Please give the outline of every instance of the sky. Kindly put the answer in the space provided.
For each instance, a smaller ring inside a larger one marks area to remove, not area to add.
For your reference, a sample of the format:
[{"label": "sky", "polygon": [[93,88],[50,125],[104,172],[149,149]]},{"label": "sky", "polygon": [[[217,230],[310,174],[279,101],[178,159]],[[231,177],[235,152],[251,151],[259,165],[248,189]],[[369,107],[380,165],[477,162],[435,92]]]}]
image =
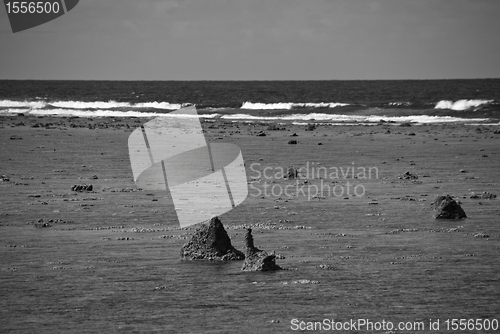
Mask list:
[{"label": "sky", "polygon": [[0,6],[0,79],[109,80],[318,80],[500,78],[500,0],[229,0],[81,0],[75,8],[61,17],[42,25],[22,32],[12,33],[4,6]]}]

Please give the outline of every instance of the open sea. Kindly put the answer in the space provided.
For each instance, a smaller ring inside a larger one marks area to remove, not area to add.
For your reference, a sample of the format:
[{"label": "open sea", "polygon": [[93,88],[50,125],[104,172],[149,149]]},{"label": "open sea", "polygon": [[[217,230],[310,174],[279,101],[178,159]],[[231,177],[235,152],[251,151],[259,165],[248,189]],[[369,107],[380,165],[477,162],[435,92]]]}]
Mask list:
[{"label": "open sea", "polygon": [[175,115],[175,110],[187,105],[195,105],[201,117],[226,119],[236,121],[264,121],[323,122],[338,124],[393,122],[440,123],[449,122],[469,124],[500,124],[500,79],[465,79],[461,80],[416,80],[290,81],[60,81],[0,80],[0,114],[58,115],[88,117],[152,117],[160,115]]}]

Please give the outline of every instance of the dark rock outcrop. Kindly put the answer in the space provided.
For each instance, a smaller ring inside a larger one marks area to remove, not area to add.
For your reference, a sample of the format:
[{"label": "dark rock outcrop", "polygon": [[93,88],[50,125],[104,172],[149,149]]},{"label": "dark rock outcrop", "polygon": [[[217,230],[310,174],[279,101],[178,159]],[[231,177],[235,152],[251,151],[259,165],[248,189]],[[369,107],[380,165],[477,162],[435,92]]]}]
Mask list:
[{"label": "dark rock outcrop", "polygon": [[288,144],[292,145],[296,145],[298,143],[297,140],[290,140],[289,139]]},{"label": "dark rock outcrop", "polygon": [[180,254],[182,259],[201,260],[199,259],[210,260],[221,260],[225,261],[234,260],[243,260],[245,257],[243,253],[232,246],[231,241],[223,225],[218,217],[212,217],[208,224],[204,223],[199,227],[197,229],[189,242],[182,247]]},{"label": "dark rock outcrop", "polygon": [[444,196],[439,196],[435,199],[434,203],[434,208],[437,212],[435,219],[461,219],[467,217],[465,213],[460,204],[455,201],[450,195],[442,195]]},{"label": "dark rock outcrop", "polygon": [[281,270],[282,268],[275,263],[275,255],[273,254],[270,255],[266,252],[255,247],[254,244],[253,237],[251,233],[252,229],[247,229],[247,232],[245,236],[246,248],[246,254],[245,261],[242,268],[242,271],[270,271]]}]

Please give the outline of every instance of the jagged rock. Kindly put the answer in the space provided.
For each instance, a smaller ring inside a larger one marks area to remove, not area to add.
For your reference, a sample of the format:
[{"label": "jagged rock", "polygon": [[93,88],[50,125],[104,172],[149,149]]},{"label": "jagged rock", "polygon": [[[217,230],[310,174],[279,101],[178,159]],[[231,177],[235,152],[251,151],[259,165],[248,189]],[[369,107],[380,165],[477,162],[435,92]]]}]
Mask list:
[{"label": "jagged rock", "polygon": [[270,255],[266,252],[257,248],[254,246],[253,237],[251,233],[252,229],[247,229],[247,232],[245,236],[246,248],[246,254],[245,261],[241,270],[244,271],[270,271],[281,270],[282,268],[275,263],[275,255],[273,254]]},{"label": "jagged rock", "polygon": [[221,260],[225,261],[232,260],[243,260],[245,257],[243,253],[232,246],[231,241],[223,225],[218,217],[213,217],[208,224],[204,223],[196,230],[190,241],[183,246],[180,252],[181,259],[186,259],[197,260],[201,259],[208,260]]},{"label": "jagged rock", "polygon": [[460,204],[455,201],[450,195],[442,195],[444,196],[439,196],[435,199],[434,204],[434,208],[437,212],[435,219],[458,219],[467,218],[465,213]]},{"label": "jagged rock", "polygon": [[1,175],[0,177],[0,181],[5,182],[6,182],[10,181],[9,177],[5,175]]},{"label": "jagged rock", "polygon": [[288,144],[294,145],[298,143],[297,140],[290,140],[289,139]]},{"label": "jagged rock", "polygon": [[262,136],[262,137],[267,135],[262,131],[258,133],[257,136]]}]

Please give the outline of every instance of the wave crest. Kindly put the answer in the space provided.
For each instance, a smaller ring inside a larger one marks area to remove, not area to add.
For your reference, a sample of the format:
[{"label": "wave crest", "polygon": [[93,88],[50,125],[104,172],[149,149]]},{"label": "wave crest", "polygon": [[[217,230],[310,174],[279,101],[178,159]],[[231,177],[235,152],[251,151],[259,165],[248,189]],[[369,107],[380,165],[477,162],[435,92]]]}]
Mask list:
[{"label": "wave crest", "polygon": [[462,110],[466,110],[472,108],[477,107],[481,105],[486,104],[493,102],[493,100],[471,100],[461,99],[463,100],[458,100],[454,102],[452,101],[446,100],[442,100],[437,103],[435,107],[435,109],[447,109],[460,111]]}]

